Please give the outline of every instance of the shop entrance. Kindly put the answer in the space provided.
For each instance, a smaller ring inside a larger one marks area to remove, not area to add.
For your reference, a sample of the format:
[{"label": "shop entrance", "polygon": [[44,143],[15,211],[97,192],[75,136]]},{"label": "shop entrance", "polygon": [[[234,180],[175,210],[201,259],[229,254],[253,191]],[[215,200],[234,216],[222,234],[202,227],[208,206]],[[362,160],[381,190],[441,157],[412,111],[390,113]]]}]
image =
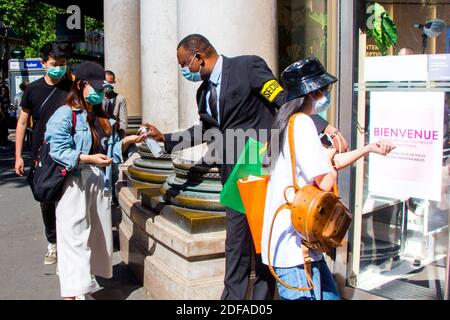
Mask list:
[{"label": "shop entrance", "polygon": [[[348,246],[337,251],[338,268],[345,269],[345,279],[343,283],[343,295],[345,299],[378,298],[401,300],[438,300],[449,299],[449,175],[450,171],[449,148],[450,54],[448,50],[448,26],[450,22],[450,1],[379,1],[396,25],[397,46],[388,48],[386,52],[366,33],[367,15],[367,4],[363,1],[354,1],[355,8],[357,19],[359,37],[355,41],[353,51],[357,68],[354,84],[353,114],[348,119],[352,124],[353,146],[358,147],[384,139],[392,140],[398,147],[387,159],[372,155],[357,163],[350,174],[351,188],[350,196],[354,214],[353,226],[349,234]],[[429,36],[424,47],[423,26],[432,21],[438,21],[442,27],[433,36]]]}]

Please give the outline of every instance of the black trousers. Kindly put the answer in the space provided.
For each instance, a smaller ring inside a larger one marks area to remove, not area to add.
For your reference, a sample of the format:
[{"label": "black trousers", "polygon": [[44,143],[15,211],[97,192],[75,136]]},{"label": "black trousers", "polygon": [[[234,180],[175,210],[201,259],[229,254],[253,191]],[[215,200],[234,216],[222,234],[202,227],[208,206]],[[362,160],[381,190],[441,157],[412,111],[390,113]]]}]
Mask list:
[{"label": "black trousers", "polygon": [[[248,287],[251,268],[252,253],[254,253],[253,243],[246,216],[231,209],[227,208],[225,255],[226,265],[224,283],[225,287],[221,299],[224,300],[245,300]],[[262,263],[260,255],[255,257],[255,267],[256,279],[253,287],[252,300],[269,300],[273,299],[275,290],[275,281],[270,272],[268,267]]]},{"label": "black trousers", "polygon": [[40,203],[41,209],[44,225],[46,237],[49,243],[56,244],[56,222],[55,207],[55,203]]}]

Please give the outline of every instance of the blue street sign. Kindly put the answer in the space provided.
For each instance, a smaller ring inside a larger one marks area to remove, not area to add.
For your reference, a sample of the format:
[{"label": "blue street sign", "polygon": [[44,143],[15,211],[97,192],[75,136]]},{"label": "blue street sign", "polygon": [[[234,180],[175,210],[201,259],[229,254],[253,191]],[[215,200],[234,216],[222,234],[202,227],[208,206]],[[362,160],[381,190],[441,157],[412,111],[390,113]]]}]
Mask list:
[{"label": "blue street sign", "polygon": [[33,60],[27,59],[25,62],[25,68],[28,69],[40,69],[44,68],[39,59]]},{"label": "blue street sign", "polygon": [[41,70],[45,69],[43,65],[41,64],[40,59],[36,58],[32,58],[30,59],[10,59],[9,63],[10,69],[10,71],[22,71],[22,72],[26,71],[37,70]]}]

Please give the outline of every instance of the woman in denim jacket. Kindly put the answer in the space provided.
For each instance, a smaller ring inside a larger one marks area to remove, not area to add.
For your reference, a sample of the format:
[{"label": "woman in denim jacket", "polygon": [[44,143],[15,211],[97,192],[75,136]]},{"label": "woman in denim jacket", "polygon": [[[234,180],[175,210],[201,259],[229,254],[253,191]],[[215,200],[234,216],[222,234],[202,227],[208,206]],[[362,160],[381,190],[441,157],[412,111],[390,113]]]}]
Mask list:
[{"label": "woman in denim jacket", "polygon": [[[120,141],[118,136],[113,129],[114,120],[109,120],[102,108],[104,72],[103,68],[96,63],[88,62],[79,66],[73,86],[66,100],[66,104],[58,109],[48,122],[45,136],[46,142],[50,144],[50,155],[54,161],[64,166],[70,172],[64,184],[64,193],[56,207],[58,266],[62,297],[66,299],[83,299],[84,295],[99,288],[95,275],[105,278],[112,278],[112,265],[111,258],[113,250],[111,212],[111,163],[123,163],[123,154],[127,152],[130,146],[143,140],[145,136],[129,136]],[[72,121],[73,111],[76,116],[75,133],[72,132]]]}]

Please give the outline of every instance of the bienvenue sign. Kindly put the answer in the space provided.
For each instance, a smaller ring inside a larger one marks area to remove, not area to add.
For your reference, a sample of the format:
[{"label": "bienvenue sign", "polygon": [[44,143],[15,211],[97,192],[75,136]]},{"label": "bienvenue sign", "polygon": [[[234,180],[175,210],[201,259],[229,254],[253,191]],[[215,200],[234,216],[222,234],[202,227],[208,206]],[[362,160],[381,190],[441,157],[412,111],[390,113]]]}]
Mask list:
[{"label": "bienvenue sign", "polygon": [[[382,140],[390,140],[398,147],[387,157],[371,154],[369,158],[369,183],[368,187],[370,194],[395,198],[404,198],[413,197],[437,201],[441,200],[443,143],[444,135],[444,114],[445,92],[422,92],[412,90],[408,91],[370,92],[370,143]],[[414,55],[405,56],[366,58],[365,63],[365,81],[395,82],[400,81],[429,81],[446,79],[450,74],[448,64],[450,55]]]},{"label": "bienvenue sign", "polygon": [[398,147],[387,157],[376,155],[370,155],[369,162],[369,190],[371,194],[398,198],[413,197],[430,200],[441,201],[441,172],[443,149],[444,93],[444,92],[371,92],[370,126],[370,143],[382,140],[390,140]]}]

